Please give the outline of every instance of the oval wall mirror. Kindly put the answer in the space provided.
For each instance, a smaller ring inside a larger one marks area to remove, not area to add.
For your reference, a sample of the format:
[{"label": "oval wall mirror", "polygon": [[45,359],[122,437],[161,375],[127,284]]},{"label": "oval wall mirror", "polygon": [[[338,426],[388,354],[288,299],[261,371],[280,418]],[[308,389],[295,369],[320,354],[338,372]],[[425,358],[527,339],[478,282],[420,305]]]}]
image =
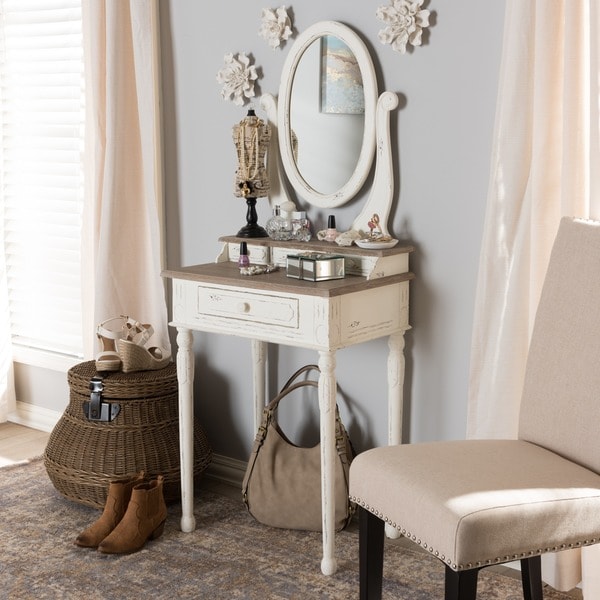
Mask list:
[{"label": "oval wall mirror", "polygon": [[283,67],[278,106],[279,142],[282,165],[290,183],[300,197],[312,205],[325,208],[337,207],[347,202],[358,193],[369,173],[372,164],[375,147],[375,111],[378,93],[374,67],[366,45],[352,29],[338,22],[326,21],[314,24],[299,36],[290,50]]}]

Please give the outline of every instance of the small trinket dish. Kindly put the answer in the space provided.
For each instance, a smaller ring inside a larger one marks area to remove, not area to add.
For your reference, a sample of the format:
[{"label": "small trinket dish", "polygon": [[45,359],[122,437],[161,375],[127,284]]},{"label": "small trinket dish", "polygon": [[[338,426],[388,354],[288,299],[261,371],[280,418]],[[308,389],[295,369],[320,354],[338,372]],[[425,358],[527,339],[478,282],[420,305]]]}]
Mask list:
[{"label": "small trinket dish", "polygon": [[363,239],[355,240],[355,244],[359,247],[365,249],[385,249],[394,247],[398,243],[397,239],[368,239]]}]

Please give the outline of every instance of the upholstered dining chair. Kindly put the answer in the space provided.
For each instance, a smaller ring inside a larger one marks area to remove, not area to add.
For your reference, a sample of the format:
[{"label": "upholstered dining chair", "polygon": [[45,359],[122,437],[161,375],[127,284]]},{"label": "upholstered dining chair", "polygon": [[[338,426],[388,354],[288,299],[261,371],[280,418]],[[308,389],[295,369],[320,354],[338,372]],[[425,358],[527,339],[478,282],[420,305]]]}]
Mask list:
[{"label": "upholstered dining chair", "polygon": [[486,566],[520,560],[525,600],[542,600],[541,554],[600,543],[600,223],[563,218],[554,243],[532,333],[520,411],[518,439],[463,440],[408,444],[375,448],[359,454],[351,464],[349,492],[359,511],[359,541],[360,599],[381,598],[385,522],[445,563],[445,600],[475,600],[478,570]]}]

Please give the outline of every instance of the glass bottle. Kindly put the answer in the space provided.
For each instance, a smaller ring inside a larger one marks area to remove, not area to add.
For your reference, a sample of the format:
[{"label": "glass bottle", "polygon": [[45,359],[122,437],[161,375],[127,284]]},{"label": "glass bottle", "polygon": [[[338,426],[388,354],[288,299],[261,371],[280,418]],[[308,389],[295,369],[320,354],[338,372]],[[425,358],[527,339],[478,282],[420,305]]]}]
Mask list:
[{"label": "glass bottle", "polygon": [[325,237],[325,241],[331,242],[335,241],[338,234],[336,228],[336,224],[335,215],[329,215],[328,220],[328,226]]},{"label": "glass bottle", "polygon": [[280,214],[280,206],[276,205],[273,210],[273,216],[266,222],[265,228],[270,238],[276,240],[288,240],[292,238],[291,223]]},{"label": "glass bottle", "polygon": [[309,241],[312,237],[310,229],[310,224],[306,216],[306,211],[294,211],[292,215],[291,223],[292,227],[292,238],[295,240],[305,242]]},{"label": "glass bottle", "polygon": [[239,256],[238,261],[238,266],[241,268],[250,266],[250,260],[247,247],[247,242],[242,241],[240,244]]}]

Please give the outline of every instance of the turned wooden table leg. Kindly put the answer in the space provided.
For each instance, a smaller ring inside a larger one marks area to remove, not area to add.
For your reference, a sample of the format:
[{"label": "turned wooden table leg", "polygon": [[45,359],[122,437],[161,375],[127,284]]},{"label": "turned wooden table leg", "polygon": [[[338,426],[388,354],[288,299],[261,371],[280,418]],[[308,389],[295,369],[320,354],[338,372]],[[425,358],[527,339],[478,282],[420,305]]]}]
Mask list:
[{"label": "turned wooden table leg", "polygon": [[255,434],[261,425],[263,411],[265,404],[266,382],[266,369],[267,343],[262,341],[253,339],[252,345],[253,380],[254,418]]},{"label": "turned wooden table leg", "polygon": [[194,476],[193,472],[194,450],[193,440],[194,432],[194,412],[193,393],[194,371],[194,358],[192,350],[192,342],[193,338],[191,330],[178,326],[177,342],[178,346],[177,359],[178,393],[180,460],[181,490],[182,516],[181,521],[181,530],[185,532],[193,532],[196,526],[193,510],[194,498]]},{"label": "turned wooden table leg", "polygon": [[387,364],[388,372],[388,445],[397,445],[402,443],[403,415],[403,392],[405,368],[404,347],[404,332],[398,332],[389,336],[388,341],[389,352]]},{"label": "turned wooden table leg", "polygon": [[335,445],[335,408],[336,402],[335,351],[319,351],[319,363],[320,373],[318,385],[320,420],[321,466],[322,520],[323,552],[321,567],[323,574],[328,575],[334,574],[338,568],[335,556],[335,488],[334,467],[336,450]]},{"label": "turned wooden table leg", "polygon": [[[404,347],[404,331],[389,335],[388,342],[389,351],[387,364],[388,372],[388,445],[402,444],[403,415],[403,392],[405,368]],[[392,539],[396,539],[401,536],[400,532],[387,523],[385,527],[386,536]]]}]

